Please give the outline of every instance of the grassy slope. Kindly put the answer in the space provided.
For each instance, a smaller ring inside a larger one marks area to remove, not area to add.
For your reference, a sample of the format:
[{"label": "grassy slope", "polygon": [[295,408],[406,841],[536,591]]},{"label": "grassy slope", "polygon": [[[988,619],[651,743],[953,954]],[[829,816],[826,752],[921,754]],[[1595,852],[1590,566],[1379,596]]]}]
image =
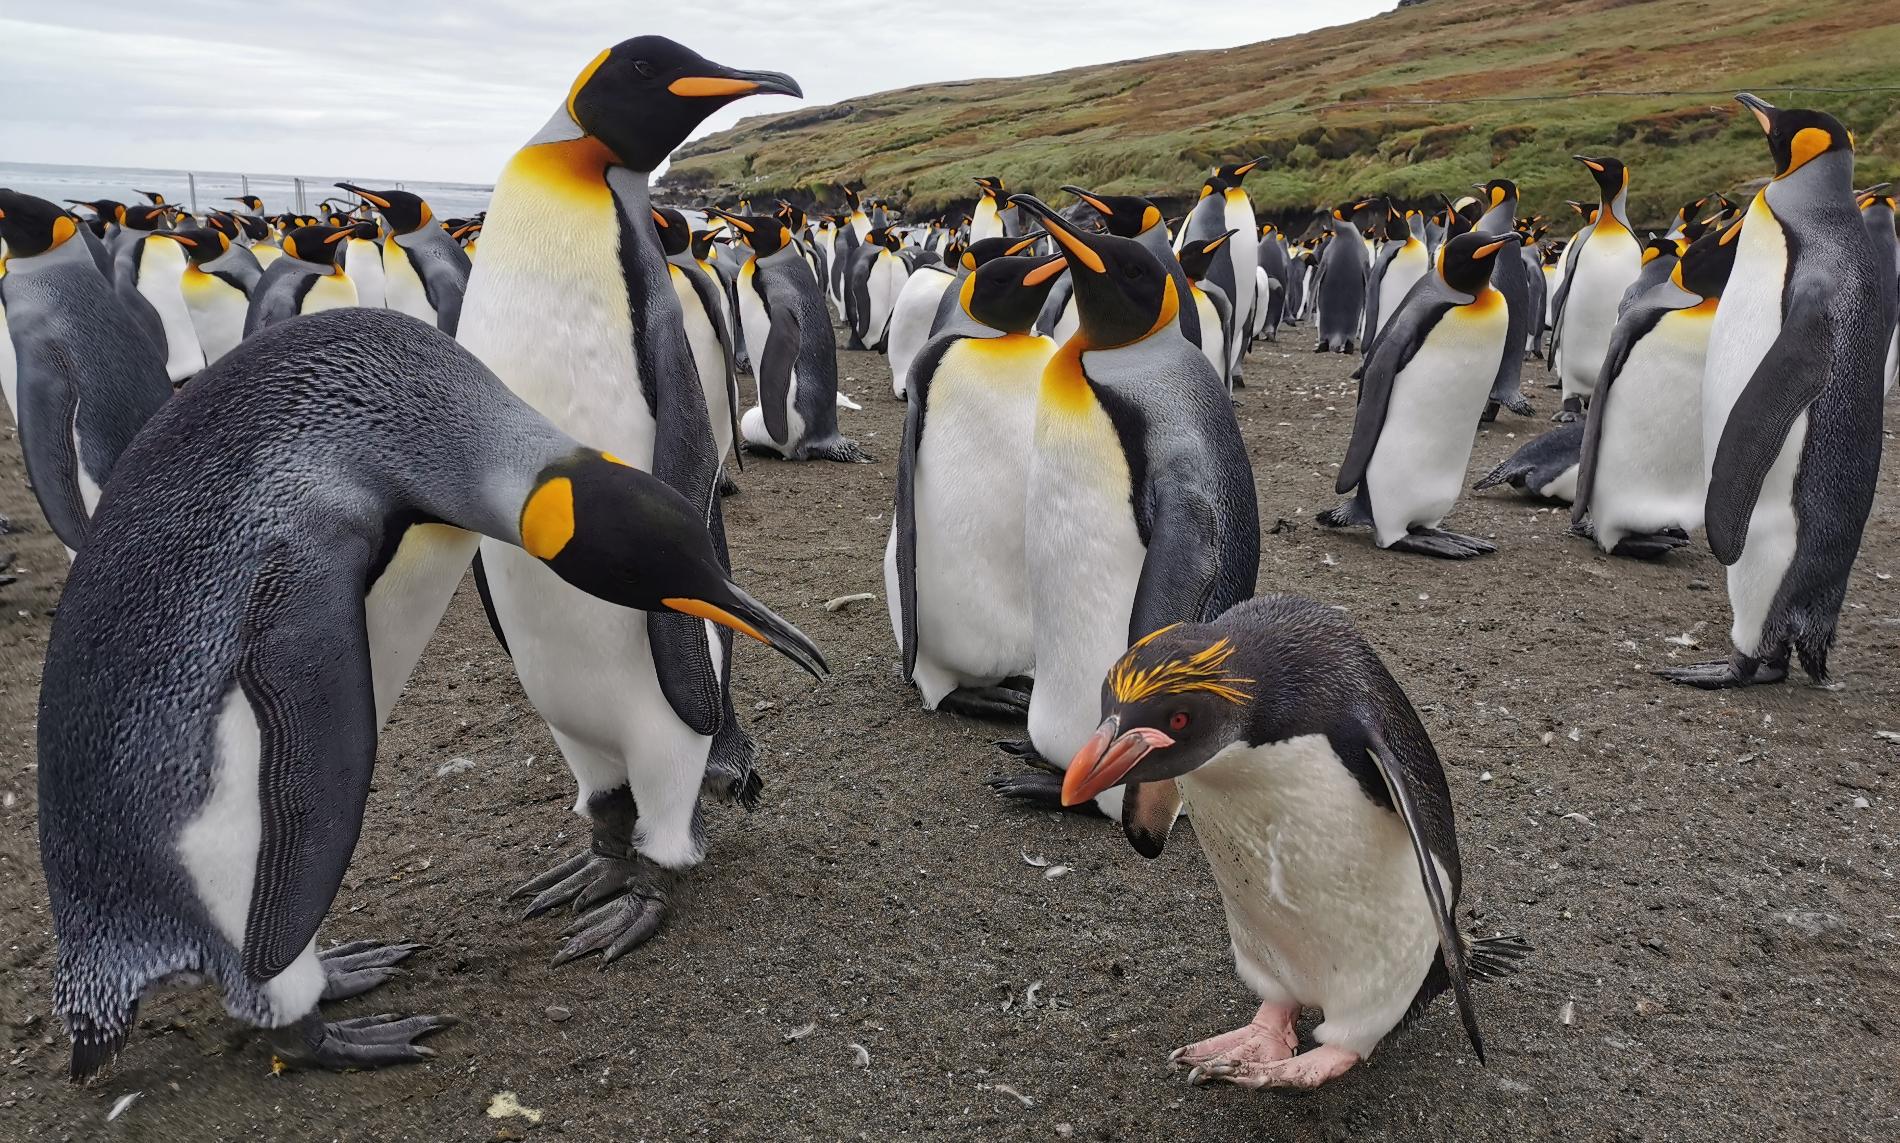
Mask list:
[{"label": "grassy slope", "polygon": [[[1725,95],[1576,97],[1583,90],[1752,90],[1776,103],[1826,108],[1858,133],[1861,185],[1900,176],[1900,92],[1785,95],[1776,85],[1844,87],[1899,84],[1900,23],[1881,24],[1867,5],[1839,0],[1781,0],[1741,5],[1713,0],[1435,0],[1356,23],[1228,50],[1177,54],[1035,76],[914,87],[746,122],[682,149],[665,180],[675,190],[829,197],[832,185],[847,180],[909,202],[913,214],[968,203],[974,174],[1001,174],[1016,188],[1051,196],[1064,181],[1110,192],[1179,196],[1194,190],[1211,162],[1268,155],[1248,186],[1261,210],[1286,213],[1372,191],[1423,197],[1499,174],[1518,180],[1530,209],[1550,213],[1596,192],[1572,153],[1613,153],[1630,163],[1636,219],[1664,220],[1680,202],[1708,190],[1737,188],[1767,174],[1768,157],[1756,126]],[[1473,98],[1524,97],[1519,102],[1411,104]]]}]

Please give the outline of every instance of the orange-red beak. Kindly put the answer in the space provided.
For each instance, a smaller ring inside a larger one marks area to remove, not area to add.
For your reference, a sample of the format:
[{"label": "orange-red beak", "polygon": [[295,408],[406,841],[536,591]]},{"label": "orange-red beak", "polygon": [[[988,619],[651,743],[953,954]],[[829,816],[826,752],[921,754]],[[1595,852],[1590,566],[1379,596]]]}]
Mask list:
[{"label": "orange-red beak", "polygon": [[1153,751],[1173,746],[1174,739],[1158,730],[1141,726],[1120,734],[1120,716],[1109,715],[1070,762],[1065,774],[1061,799],[1065,806],[1078,805],[1119,784],[1133,768]]}]

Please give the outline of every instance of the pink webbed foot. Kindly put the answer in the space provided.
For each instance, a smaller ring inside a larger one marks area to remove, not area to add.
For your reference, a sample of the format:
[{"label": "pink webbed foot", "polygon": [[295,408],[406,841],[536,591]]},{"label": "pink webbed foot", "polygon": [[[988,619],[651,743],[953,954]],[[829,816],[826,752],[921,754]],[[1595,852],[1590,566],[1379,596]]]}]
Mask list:
[{"label": "pink webbed foot", "polygon": [[1296,1020],[1298,1009],[1294,1006],[1283,1007],[1263,1004],[1248,1025],[1175,1050],[1169,1057],[1170,1069],[1193,1068],[1209,1061],[1224,1059],[1244,1059],[1265,1062],[1283,1060],[1293,1056],[1297,1048]]},{"label": "pink webbed foot", "polygon": [[1310,1090],[1342,1075],[1359,1062],[1361,1057],[1342,1048],[1324,1045],[1293,1057],[1270,1060],[1240,1059],[1231,1056],[1198,1066],[1190,1075],[1191,1082],[1206,1083],[1216,1079],[1257,1090],[1268,1087]]}]

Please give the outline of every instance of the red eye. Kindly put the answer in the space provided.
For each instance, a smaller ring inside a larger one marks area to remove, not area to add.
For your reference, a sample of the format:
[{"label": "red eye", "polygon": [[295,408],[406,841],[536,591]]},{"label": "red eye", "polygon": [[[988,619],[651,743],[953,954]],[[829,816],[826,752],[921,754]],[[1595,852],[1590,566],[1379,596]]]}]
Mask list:
[{"label": "red eye", "polygon": [[1189,724],[1189,715],[1184,712],[1176,712],[1169,718],[1169,728],[1177,733],[1186,729]]}]

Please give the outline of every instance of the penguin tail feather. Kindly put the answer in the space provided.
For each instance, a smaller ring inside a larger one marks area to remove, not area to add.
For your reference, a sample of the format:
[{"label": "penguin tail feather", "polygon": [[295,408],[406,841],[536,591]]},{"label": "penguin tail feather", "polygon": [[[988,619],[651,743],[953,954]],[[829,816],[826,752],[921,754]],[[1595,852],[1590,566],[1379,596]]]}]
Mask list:
[{"label": "penguin tail feather", "polygon": [[1472,486],[1472,490],[1484,490],[1505,484],[1514,476],[1519,474],[1519,470],[1514,468],[1513,463],[1516,459],[1515,455],[1499,464],[1486,475]]},{"label": "penguin tail feather", "polygon": [[1473,979],[1487,981],[1497,980],[1515,974],[1521,966],[1520,962],[1532,952],[1532,947],[1520,934],[1487,938],[1470,938],[1467,960],[1469,974]]},{"label": "penguin tail feather", "polygon": [[122,1011],[104,1023],[84,1014],[69,1014],[66,1021],[73,1043],[68,1077],[75,1083],[84,1083],[111,1063],[123,1049],[129,1031],[135,1021],[138,1004],[135,1000],[126,1005]]}]

